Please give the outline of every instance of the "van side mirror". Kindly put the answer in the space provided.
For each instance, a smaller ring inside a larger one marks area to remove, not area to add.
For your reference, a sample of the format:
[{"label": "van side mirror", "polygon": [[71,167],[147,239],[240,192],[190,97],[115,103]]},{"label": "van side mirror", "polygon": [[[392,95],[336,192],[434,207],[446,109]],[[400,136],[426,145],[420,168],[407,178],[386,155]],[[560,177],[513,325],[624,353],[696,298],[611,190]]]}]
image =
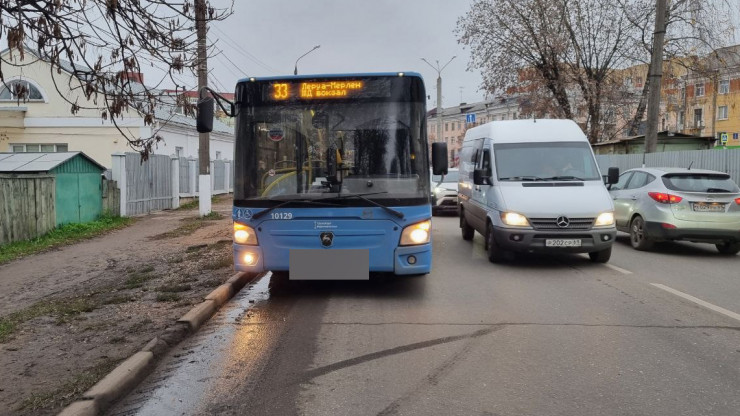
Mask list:
[{"label": "van side mirror", "polygon": [[196,128],[199,133],[210,133],[213,129],[214,107],[214,99],[211,97],[204,97],[198,101],[197,106],[197,113]]},{"label": "van side mirror", "polygon": [[619,177],[620,173],[618,167],[610,167],[608,170],[607,184],[610,185],[617,183],[619,181]]},{"label": "van side mirror", "polygon": [[490,172],[485,169],[474,169],[473,176],[474,176],[473,181],[475,185],[492,185],[490,176]]},{"label": "van side mirror", "polygon": [[448,152],[446,143],[436,142],[432,144],[432,169],[434,175],[446,175],[448,172]]}]

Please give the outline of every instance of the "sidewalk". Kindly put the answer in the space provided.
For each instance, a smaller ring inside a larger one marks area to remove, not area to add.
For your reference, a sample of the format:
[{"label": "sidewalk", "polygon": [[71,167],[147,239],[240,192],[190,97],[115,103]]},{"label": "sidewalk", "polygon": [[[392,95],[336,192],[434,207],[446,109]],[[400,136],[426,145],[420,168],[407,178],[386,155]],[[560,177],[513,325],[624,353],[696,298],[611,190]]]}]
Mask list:
[{"label": "sidewalk", "polygon": [[197,219],[197,210],[162,212],[139,218],[132,226],[85,242],[20,259],[0,266],[0,327],[13,321],[13,328],[5,339],[0,335],[0,367],[5,375],[0,380],[0,407],[14,414],[53,414],[92,384],[120,361],[142,346],[232,274],[231,231],[231,198],[224,198],[214,202],[213,211],[219,214],[217,219]]}]

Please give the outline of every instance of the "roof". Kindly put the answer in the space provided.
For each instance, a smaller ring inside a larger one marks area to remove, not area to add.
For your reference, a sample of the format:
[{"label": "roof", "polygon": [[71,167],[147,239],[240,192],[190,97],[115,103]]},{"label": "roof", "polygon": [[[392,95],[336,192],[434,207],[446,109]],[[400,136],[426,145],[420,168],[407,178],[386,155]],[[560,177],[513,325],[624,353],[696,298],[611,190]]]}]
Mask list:
[{"label": "roof", "polygon": [[401,74],[404,76],[423,78],[419,73],[407,71],[400,71],[398,72],[366,73],[348,73],[326,74],[294,75],[288,75],[268,77],[249,77],[240,79],[238,83],[254,81],[290,80],[296,80],[320,78],[336,78],[359,77],[395,77]]},{"label": "roof", "polygon": [[6,173],[11,172],[15,173],[42,172],[47,172],[75,157],[80,155],[105,172],[106,168],[96,162],[82,152],[50,152],[48,153],[0,153],[0,173]]},{"label": "roof", "polygon": [[[666,131],[657,132],[657,136],[659,140],[680,139],[690,140],[693,139],[697,139],[709,141],[716,141],[716,138],[709,136],[699,136],[676,132]],[[645,139],[645,135],[639,135],[600,142],[593,144],[593,146],[599,146],[623,143],[628,142],[643,140]]]},{"label": "roof", "polygon": [[493,121],[468,130],[464,139],[490,138],[496,143],[546,142],[552,142],[579,141],[588,142],[586,136],[578,125],[573,120],[557,119],[523,119],[515,120]]},{"label": "roof", "polygon": [[681,173],[704,174],[720,174],[727,175],[727,173],[719,171],[703,169],[690,169],[682,167],[646,167],[644,168],[637,168],[626,170],[625,172],[636,170],[639,170],[658,175],[666,174]]},{"label": "roof", "polygon": [[[494,110],[500,108],[507,108],[513,106],[519,106],[518,102],[519,98],[515,96],[508,96],[472,103],[462,103],[457,106],[445,108],[442,108],[441,113],[442,118],[464,114],[477,113],[483,112],[489,110]],[[436,118],[438,111],[436,107],[427,112],[427,117]]]}]

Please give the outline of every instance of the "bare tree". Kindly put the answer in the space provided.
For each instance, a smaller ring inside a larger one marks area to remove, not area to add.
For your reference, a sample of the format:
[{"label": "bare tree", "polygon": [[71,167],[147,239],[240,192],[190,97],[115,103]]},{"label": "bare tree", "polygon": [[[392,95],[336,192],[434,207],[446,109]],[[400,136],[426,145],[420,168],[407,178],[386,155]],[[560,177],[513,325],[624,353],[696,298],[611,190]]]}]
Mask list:
[{"label": "bare tree", "polygon": [[599,140],[602,129],[602,102],[607,95],[604,89],[614,68],[621,64],[630,39],[626,32],[631,26],[619,8],[611,7],[608,2],[593,0],[572,1],[568,0],[476,0],[467,15],[459,19],[457,30],[459,41],[473,49],[469,68],[483,70],[484,90],[492,92],[517,86],[517,75],[525,71],[534,83],[543,85],[557,105],[556,117],[574,118],[581,102],[585,103],[587,135],[592,143]]},{"label": "bare tree", "polygon": [[[37,57],[50,63],[54,72],[69,71],[72,75],[66,88],[81,93],[84,101],[72,98],[55,82],[56,89],[69,104],[73,114],[84,108],[98,110],[103,119],[110,119],[127,140],[131,148],[141,153],[145,159],[153,147],[161,139],[156,132],[150,137],[137,137],[121,127],[117,122],[128,112],[138,112],[147,124],[153,124],[155,109],[162,104],[162,93],[157,89],[168,79],[178,88],[183,87],[175,79],[176,74],[197,68],[195,25],[195,9],[192,0],[173,2],[161,0],[0,0],[0,37],[4,36],[14,59],[0,59],[0,78],[5,85],[2,66],[24,66],[30,48]],[[151,86],[145,85],[129,74],[140,73],[143,66],[154,66],[164,75]],[[233,11],[233,0],[222,0],[231,4],[218,8],[208,5],[208,20],[223,20]],[[178,104],[187,109],[191,108],[183,95],[177,95]],[[28,93],[16,84],[14,95],[22,98]]]},{"label": "bare tree", "polygon": [[[673,0],[668,3],[665,17],[666,29],[663,58],[669,74],[678,72],[669,67],[677,66],[686,71],[707,75],[710,70],[702,57],[710,55],[719,48],[726,47],[733,38],[735,26],[733,17],[738,11],[738,6],[727,0],[713,1],[691,0]],[[649,64],[652,50],[655,15],[655,0],[618,0],[617,4],[624,12],[632,27],[629,33],[636,47],[627,50],[627,59],[633,63],[643,63],[648,65],[645,77],[650,73],[651,69]],[[636,135],[646,112],[649,83],[645,81],[629,126],[629,135]]]}]

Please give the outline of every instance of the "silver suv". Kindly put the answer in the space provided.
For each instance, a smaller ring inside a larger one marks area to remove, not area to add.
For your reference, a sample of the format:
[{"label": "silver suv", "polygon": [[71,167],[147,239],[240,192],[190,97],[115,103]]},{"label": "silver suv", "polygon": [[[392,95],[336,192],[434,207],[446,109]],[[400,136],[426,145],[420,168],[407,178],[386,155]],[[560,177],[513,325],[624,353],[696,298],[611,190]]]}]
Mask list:
[{"label": "silver suv", "polygon": [[740,190],[728,174],[716,171],[680,168],[638,168],[624,172],[617,183],[609,187],[609,192],[614,201],[616,226],[618,230],[630,233],[631,246],[638,250],[649,250],[655,241],[682,240],[715,244],[718,251],[723,254],[733,255],[740,252]]},{"label": "silver suv", "polygon": [[449,169],[448,174],[443,177],[439,175],[432,175],[431,179],[432,193],[432,214],[435,215],[441,212],[457,213],[458,189],[458,169]]}]

